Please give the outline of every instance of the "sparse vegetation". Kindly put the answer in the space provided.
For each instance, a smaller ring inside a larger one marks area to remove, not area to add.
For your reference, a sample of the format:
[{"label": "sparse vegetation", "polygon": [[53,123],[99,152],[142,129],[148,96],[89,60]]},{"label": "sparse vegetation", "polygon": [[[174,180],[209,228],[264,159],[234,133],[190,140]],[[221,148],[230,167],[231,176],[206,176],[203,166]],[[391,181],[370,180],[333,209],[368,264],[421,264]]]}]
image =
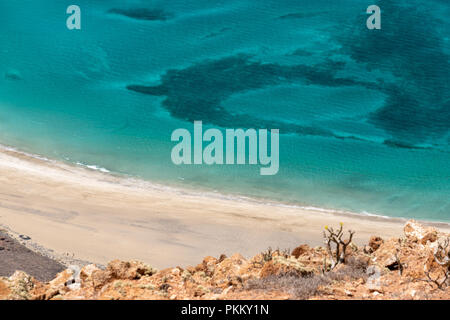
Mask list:
[{"label": "sparse vegetation", "polygon": [[346,260],[346,264],[339,268],[323,274],[309,274],[302,276],[298,273],[288,272],[250,280],[246,282],[244,289],[249,290],[259,290],[267,292],[278,291],[287,292],[292,295],[292,299],[307,299],[315,295],[319,295],[322,287],[337,281],[353,280],[358,279],[366,279],[367,277],[368,260],[367,260],[351,256]]},{"label": "sparse vegetation", "polygon": [[273,256],[282,256],[286,258],[290,257],[290,250],[288,249],[284,249],[282,250],[278,248],[276,250],[272,250],[272,249],[270,246],[267,250],[261,253],[264,262],[267,262],[272,260],[273,258]]},{"label": "sparse vegetation", "polygon": [[[61,273],[50,283],[39,283],[24,273],[18,272],[8,278],[0,278],[0,298],[15,299],[72,299],[81,297],[85,299],[263,299],[443,299],[450,299],[450,239],[448,234],[440,232],[431,227],[425,227],[413,221],[408,221],[404,228],[405,237],[385,240],[375,236],[371,237],[368,245],[357,247],[351,240],[354,233],[350,231],[350,238],[342,241],[343,225],[336,231],[331,228],[327,229],[324,238],[328,247],[311,247],[306,244],[302,244],[291,250],[269,249],[249,259],[237,253],[229,257],[222,255],[217,259],[208,255],[196,266],[169,268],[154,272],[144,272],[149,269],[137,261],[127,261],[113,260],[106,268],[101,269],[94,265],[88,265],[82,268],[79,275],[65,271]],[[79,286],[72,286],[71,278],[78,277]],[[332,269],[331,259],[335,263]]]},{"label": "sparse vegetation", "polygon": [[[343,223],[340,223],[340,228],[336,231],[331,227],[325,226],[325,231],[323,232],[324,242],[331,262],[330,269],[325,259],[324,264],[324,272],[334,269],[337,265],[341,263],[345,263],[347,251],[347,247],[352,243],[352,239],[355,232],[351,230],[348,231],[350,237],[346,240],[342,240],[343,233]],[[334,243],[334,251],[332,247]]]},{"label": "sparse vegetation", "polygon": [[331,281],[326,277],[322,275],[313,275],[305,277],[300,277],[289,275],[273,275],[265,278],[254,279],[247,281],[245,288],[247,290],[279,291],[287,292],[292,295],[294,299],[307,299],[310,297],[319,293],[319,287],[327,284]]},{"label": "sparse vegetation", "polygon": [[268,277],[248,280],[244,289],[251,290],[274,291],[281,291],[290,293],[293,299],[307,299],[315,295],[319,295],[321,287],[329,284],[335,281],[353,280],[363,278],[363,279],[367,278],[366,270],[367,266],[367,262],[357,259],[348,259],[348,263],[343,267],[336,271],[332,271],[322,275],[314,274],[301,277],[297,275],[289,274],[272,275]]}]

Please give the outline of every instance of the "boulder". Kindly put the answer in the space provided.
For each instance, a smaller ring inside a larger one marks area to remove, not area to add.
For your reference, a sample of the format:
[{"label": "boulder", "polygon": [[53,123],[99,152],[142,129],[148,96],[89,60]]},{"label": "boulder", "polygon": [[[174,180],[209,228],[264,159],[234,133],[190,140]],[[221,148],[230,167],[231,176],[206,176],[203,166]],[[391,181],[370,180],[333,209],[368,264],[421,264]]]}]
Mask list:
[{"label": "boulder", "polygon": [[212,275],[214,272],[215,267],[218,261],[216,258],[209,256],[208,256],[203,259],[203,262],[196,266],[195,270],[198,272],[204,271],[203,272],[208,276],[212,276]]},{"label": "boulder", "polygon": [[377,236],[372,236],[369,241],[369,242],[368,246],[370,247],[372,252],[375,252],[384,242],[382,238]]},{"label": "boulder", "polygon": [[38,292],[34,292],[34,299],[43,300],[49,300],[53,298],[58,295],[61,295],[65,293],[70,290],[70,286],[75,283],[74,278],[74,270],[70,268],[57,274],[56,277],[44,286],[40,285],[37,291]]},{"label": "boulder", "polygon": [[433,242],[437,240],[437,236],[438,234],[436,229],[431,227],[425,227],[420,224],[414,220],[408,220],[404,227],[404,233],[406,237],[410,240],[421,243],[421,244],[426,245],[428,241]]},{"label": "boulder", "polygon": [[109,282],[113,280],[110,273],[106,271],[102,270],[98,269],[100,270],[94,270],[91,275],[93,289],[97,290],[101,288]]},{"label": "boulder", "polygon": [[294,249],[291,254],[293,256],[296,258],[298,258],[302,255],[309,252],[312,249],[306,244],[302,244]]},{"label": "boulder", "polygon": [[240,254],[235,254],[230,257],[225,259],[219,263],[216,264],[212,278],[212,283],[217,286],[221,288],[227,287],[231,285],[240,285],[242,282],[242,277],[247,274],[250,266],[249,262]]},{"label": "boulder", "polygon": [[157,270],[148,265],[138,261],[126,261],[114,260],[107,264],[106,270],[109,274],[112,279],[130,280],[142,278],[140,277],[144,276],[150,276],[157,272]]},{"label": "boulder", "polygon": [[90,286],[93,285],[93,278],[92,276],[95,271],[103,271],[94,264],[90,264],[83,267],[80,272],[81,286],[84,287]]}]

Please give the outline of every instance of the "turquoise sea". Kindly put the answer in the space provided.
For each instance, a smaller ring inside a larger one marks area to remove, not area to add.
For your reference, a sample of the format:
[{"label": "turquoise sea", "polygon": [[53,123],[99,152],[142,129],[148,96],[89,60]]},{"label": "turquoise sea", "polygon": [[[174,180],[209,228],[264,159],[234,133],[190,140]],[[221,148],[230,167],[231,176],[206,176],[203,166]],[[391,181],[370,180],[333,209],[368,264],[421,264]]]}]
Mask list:
[{"label": "turquoise sea", "polygon": [[[412,217],[427,220],[450,221],[450,3],[446,0],[370,0],[311,1],[301,0],[226,0],[120,1],[74,0],[81,9],[82,30],[68,30],[66,8],[73,3],[59,0],[0,0],[0,143],[31,153],[111,172],[125,174],[168,185],[283,202],[291,204],[399,217]],[[222,128],[280,128],[280,170],[276,176],[259,176],[259,165],[175,166],[171,161],[171,132],[178,128],[193,129],[193,120],[203,120],[204,126]],[[381,30],[368,30],[366,8],[374,3],[381,7]]]}]

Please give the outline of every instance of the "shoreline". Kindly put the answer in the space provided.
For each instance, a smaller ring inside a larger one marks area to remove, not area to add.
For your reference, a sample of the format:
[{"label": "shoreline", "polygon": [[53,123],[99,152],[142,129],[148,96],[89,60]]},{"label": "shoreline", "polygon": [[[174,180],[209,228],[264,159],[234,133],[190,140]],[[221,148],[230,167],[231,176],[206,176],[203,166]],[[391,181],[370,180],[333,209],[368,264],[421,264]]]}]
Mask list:
[{"label": "shoreline", "polygon": [[[15,233],[25,234],[31,237],[32,249],[52,254],[59,261],[68,256],[75,261],[86,261],[102,264],[117,258],[126,260],[135,259],[149,263],[159,268],[176,264],[185,265],[192,264],[207,255],[240,252],[246,255],[253,255],[275,245],[292,249],[302,243],[322,245],[322,230],[325,225],[337,225],[342,221],[347,227],[356,231],[355,242],[366,243],[371,235],[390,237],[398,235],[407,219],[369,215],[340,211],[330,211],[320,208],[304,207],[274,202],[266,202],[244,197],[235,197],[209,192],[204,193],[180,189],[82,167],[21,152],[13,148],[0,146],[0,223]],[[427,221],[423,223],[450,231],[450,224],[444,222]]]},{"label": "shoreline", "polygon": [[0,154],[4,153],[9,154],[15,157],[31,161],[35,160],[54,165],[60,168],[69,168],[83,172],[88,175],[93,174],[98,178],[100,174],[106,177],[110,177],[114,179],[113,183],[117,183],[123,186],[140,189],[147,189],[163,191],[167,190],[182,195],[199,196],[222,200],[253,203],[269,206],[291,208],[314,212],[322,212],[327,214],[341,216],[358,217],[362,219],[366,219],[378,221],[390,220],[397,222],[404,223],[409,220],[413,219],[427,226],[450,228],[450,221],[430,220],[426,220],[410,217],[397,217],[367,212],[354,212],[342,209],[336,209],[319,207],[312,205],[302,205],[291,202],[286,202],[264,198],[258,198],[236,194],[225,193],[189,186],[180,186],[168,185],[121,173],[118,173],[102,167],[92,164],[92,165],[79,162],[74,163],[69,161],[50,159],[44,156],[22,151],[14,147],[5,145],[0,143]]}]

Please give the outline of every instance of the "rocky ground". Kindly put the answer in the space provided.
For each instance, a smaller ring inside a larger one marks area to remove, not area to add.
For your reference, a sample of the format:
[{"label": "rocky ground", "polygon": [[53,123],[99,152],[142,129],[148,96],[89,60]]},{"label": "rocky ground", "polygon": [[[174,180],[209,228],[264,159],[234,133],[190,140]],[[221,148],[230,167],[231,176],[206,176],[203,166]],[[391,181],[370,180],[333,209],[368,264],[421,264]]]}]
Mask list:
[{"label": "rocky ground", "polygon": [[367,246],[358,247],[349,240],[340,240],[345,233],[328,228],[325,233],[325,240],[330,240],[335,233],[340,253],[337,253],[332,240],[330,246],[312,248],[307,245],[301,245],[290,252],[270,249],[247,260],[239,254],[231,256],[207,257],[196,266],[170,268],[159,271],[141,262],[116,260],[109,263],[106,268],[100,268],[95,265],[86,265],[80,270],[76,265],[61,272],[50,282],[41,282],[21,271],[17,271],[10,277],[0,278],[0,299],[221,299],[450,299],[450,270],[449,235],[430,227],[425,227],[412,220],[406,223],[403,234],[399,238],[385,239],[373,236]]}]

